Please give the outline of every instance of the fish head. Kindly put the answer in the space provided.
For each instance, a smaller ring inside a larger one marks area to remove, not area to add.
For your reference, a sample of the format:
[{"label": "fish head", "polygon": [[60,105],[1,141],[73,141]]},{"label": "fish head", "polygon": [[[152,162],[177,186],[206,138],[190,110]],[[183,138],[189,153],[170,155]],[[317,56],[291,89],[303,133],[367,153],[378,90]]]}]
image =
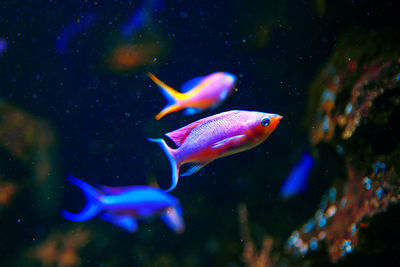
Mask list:
[{"label": "fish head", "polygon": [[230,73],[225,72],[221,72],[221,83],[226,87],[232,89],[235,87],[237,80],[236,76]]},{"label": "fish head", "polygon": [[230,73],[224,72],[218,72],[213,74],[215,83],[216,86],[221,89],[225,92],[225,97],[229,95],[232,90],[235,87],[237,79],[236,76]]},{"label": "fish head", "polygon": [[250,131],[255,143],[259,143],[265,140],[275,129],[279,123],[283,116],[277,114],[269,113],[257,112],[253,112],[247,124],[247,129]]},{"label": "fish head", "polygon": [[236,76],[230,73],[226,72],[221,72],[219,73],[221,76],[221,80],[228,85],[235,85],[237,80]]}]

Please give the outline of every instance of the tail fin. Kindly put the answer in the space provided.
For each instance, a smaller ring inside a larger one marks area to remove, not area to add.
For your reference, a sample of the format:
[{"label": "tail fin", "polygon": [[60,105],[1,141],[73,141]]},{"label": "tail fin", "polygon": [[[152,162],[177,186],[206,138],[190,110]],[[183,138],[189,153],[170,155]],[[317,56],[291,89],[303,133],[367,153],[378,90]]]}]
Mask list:
[{"label": "tail fin", "polygon": [[74,177],[71,175],[67,175],[67,180],[73,184],[79,187],[83,192],[87,200],[86,206],[82,209],[80,213],[77,214],[71,213],[65,210],[62,211],[61,214],[64,218],[72,221],[79,222],[85,221],[92,218],[98,214],[101,211],[100,198],[104,195],[90,185],[83,181]]},{"label": "tail fin", "polygon": [[161,147],[167,156],[171,165],[172,173],[171,181],[171,185],[169,189],[165,190],[165,192],[168,192],[174,189],[177,185],[179,177],[179,167],[176,161],[175,156],[174,150],[169,147],[168,146],[162,138],[156,139],[148,138],[148,140],[154,142],[158,143],[160,147]]},{"label": "tail fin", "polygon": [[162,93],[166,99],[168,103],[163,109],[160,113],[157,114],[155,118],[158,120],[162,118],[164,115],[180,110],[184,108],[179,105],[179,101],[184,98],[184,94],[181,93],[172,88],[161,81],[155,76],[151,73],[147,73],[151,80],[158,85]]},{"label": "tail fin", "polygon": [[183,108],[183,107],[179,105],[175,104],[169,105],[171,104],[167,104],[155,117],[157,121],[158,120],[162,118],[162,117],[170,113],[184,109]]}]

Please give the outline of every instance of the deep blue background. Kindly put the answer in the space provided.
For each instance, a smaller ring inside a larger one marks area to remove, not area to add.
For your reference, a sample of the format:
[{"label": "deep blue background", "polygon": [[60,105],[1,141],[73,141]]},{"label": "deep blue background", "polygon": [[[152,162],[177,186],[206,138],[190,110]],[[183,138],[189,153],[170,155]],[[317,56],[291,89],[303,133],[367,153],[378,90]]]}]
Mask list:
[{"label": "deep blue background", "polygon": [[[139,223],[139,232],[154,228],[157,233],[149,238],[143,234],[131,235],[114,228],[106,223],[102,226],[111,240],[113,233],[129,245],[134,239],[137,245],[148,246],[156,251],[168,251],[179,258],[180,253],[199,254],[199,263],[228,263],[239,259],[240,246],[237,222],[237,204],[241,202],[248,204],[254,235],[270,234],[282,243],[292,230],[311,216],[321,196],[329,186],[329,177],[311,177],[310,186],[300,197],[282,203],[278,198],[279,186],[308,145],[307,130],[303,125],[308,93],[307,89],[313,78],[328,59],[338,35],[350,28],[377,29],[388,26],[396,27],[396,7],[389,1],[376,4],[363,1],[326,1],[326,11],[320,16],[313,6],[314,1],[183,1],[168,1],[162,6],[155,0],[154,7],[159,9],[144,26],[143,33],[158,39],[164,47],[160,60],[145,67],[125,72],[111,71],[103,58],[121,38],[119,29],[146,0],[136,2],[124,1],[0,1],[0,36],[8,41],[8,50],[0,56],[0,97],[49,122],[54,128],[58,136],[63,179],[66,172],[92,183],[114,186],[146,184],[153,175],[164,189],[170,184],[170,166],[162,151],[154,144],[146,141],[146,137],[156,137],[203,117],[231,109],[255,110],[282,114],[284,118],[276,130],[267,141],[255,149],[214,162],[193,176],[182,178],[177,188],[171,193],[181,200],[188,231],[183,236],[176,236],[161,224]],[[154,84],[147,78],[146,71],[151,71],[168,84],[177,88],[188,79],[218,71],[228,71],[238,76],[237,90],[220,108],[187,118],[180,112],[168,115],[160,121],[155,121],[154,117],[166,103]],[[56,50],[56,38],[78,18],[91,18],[84,27],[68,39],[66,48],[61,52]],[[80,193],[70,185],[55,189],[64,199],[59,208],[82,205]],[[270,25],[268,40],[263,46],[254,45],[255,35],[261,24]],[[215,241],[218,245],[217,254],[206,248]],[[123,254],[124,248],[119,248],[118,253]],[[133,42],[142,42],[138,36]],[[228,248],[230,243],[235,244],[233,249]]]}]

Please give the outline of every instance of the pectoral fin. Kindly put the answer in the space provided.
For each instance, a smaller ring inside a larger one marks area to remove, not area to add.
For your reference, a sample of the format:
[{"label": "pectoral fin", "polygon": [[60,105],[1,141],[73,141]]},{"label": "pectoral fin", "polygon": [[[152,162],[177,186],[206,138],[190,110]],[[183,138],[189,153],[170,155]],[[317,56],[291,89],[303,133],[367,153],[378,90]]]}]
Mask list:
[{"label": "pectoral fin", "polygon": [[188,169],[182,174],[179,176],[187,176],[191,175],[195,173],[205,166],[207,164],[201,163],[189,163],[190,165]]},{"label": "pectoral fin", "polygon": [[228,149],[233,147],[237,147],[238,146],[244,142],[246,138],[246,135],[237,135],[235,136],[229,137],[225,139],[219,141],[213,144],[211,147],[213,149],[225,147]]},{"label": "pectoral fin", "polygon": [[225,99],[227,97],[230,90],[228,89],[224,89],[226,90],[223,90],[219,96],[219,100],[221,100],[221,101]]},{"label": "pectoral fin", "polygon": [[130,232],[134,232],[136,231],[138,226],[136,221],[132,216],[126,215],[118,215],[107,213],[105,213],[100,216],[104,221],[107,221],[117,226],[121,227]]},{"label": "pectoral fin", "polygon": [[168,227],[178,233],[182,233],[185,229],[185,225],[182,216],[182,212],[180,207],[170,207],[162,214],[161,218]]}]

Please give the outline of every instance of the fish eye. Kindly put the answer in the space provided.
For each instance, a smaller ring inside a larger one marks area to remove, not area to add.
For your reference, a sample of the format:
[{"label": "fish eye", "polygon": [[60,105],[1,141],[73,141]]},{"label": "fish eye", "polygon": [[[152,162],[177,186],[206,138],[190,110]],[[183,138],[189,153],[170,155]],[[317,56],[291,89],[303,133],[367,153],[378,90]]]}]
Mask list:
[{"label": "fish eye", "polygon": [[268,118],[264,118],[261,120],[261,124],[264,126],[269,126],[270,124],[270,119]]}]

